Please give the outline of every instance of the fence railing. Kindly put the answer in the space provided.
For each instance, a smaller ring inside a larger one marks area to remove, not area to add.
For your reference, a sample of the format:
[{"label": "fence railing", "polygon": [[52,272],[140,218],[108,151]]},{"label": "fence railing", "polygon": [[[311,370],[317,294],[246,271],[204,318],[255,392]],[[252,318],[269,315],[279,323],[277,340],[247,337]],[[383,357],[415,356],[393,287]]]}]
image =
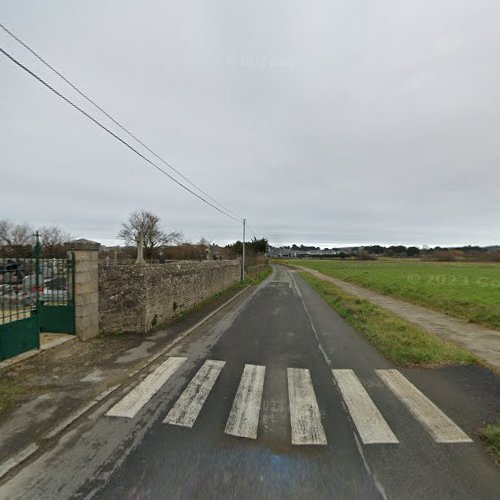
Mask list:
[{"label": "fence railing", "polygon": [[73,300],[72,293],[73,288],[67,277],[72,276],[68,271],[68,259],[38,259],[34,258],[0,258],[0,324],[5,324],[14,321],[31,317],[36,311],[38,303],[46,306],[57,305],[66,305]]}]

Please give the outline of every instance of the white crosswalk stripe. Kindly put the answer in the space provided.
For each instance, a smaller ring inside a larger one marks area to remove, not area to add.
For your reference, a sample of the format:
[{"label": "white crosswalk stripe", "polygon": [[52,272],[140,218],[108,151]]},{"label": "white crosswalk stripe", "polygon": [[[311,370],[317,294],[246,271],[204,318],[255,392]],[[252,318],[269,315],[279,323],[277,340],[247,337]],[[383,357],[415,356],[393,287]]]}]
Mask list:
[{"label": "white crosswalk stripe", "polygon": [[386,444],[399,442],[380,412],[355,374],[353,370],[347,369],[333,369],[332,372],[336,382],[361,439],[364,444]]},{"label": "white crosswalk stripe", "polygon": [[292,434],[292,444],[299,445],[326,445],[327,441],[321,421],[320,413],[310,375],[308,369],[287,368],[291,430]]},{"label": "white crosswalk stripe", "polygon": [[[375,371],[385,385],[409,411],[414,418],[425,428],[437,443],[469,443],[473,441],[454,422],[396,369],[381,369]],[[332,374],[362,443],[366,445],[385,444],[399,444],[398,439],[357,376],[352,369],[332,369]],[[287,375],[291,439],[292,445],[327,445],[327,440],[309,369],[287,368]],[[266,366],[245,364],[224,430],[227,435],[250,439],[257,439],[260,420],[266,371]],[[225,361],[206,360],[188,384],[164,419],[163,423],[192,428],[225,365]],[[133,419],[188,358],[171,356],[107,411],[106,416]]]},{"label": "white crosswalk stripe", "polygon": [[170,357],[140,383],[135,387],[106,413],[107,416],[133,418],[140,410],[151,398],[180,367],[185,362],[187,358],[177,357]]},{"label": "white crosswalk stripe", "polygon": [[257,435],[265,375],[266,367],[247,364],[244,368],[240,382],[225,429],[225,433],[234,436],[256,439]]},{"label": "white crosswalk stripe", "polygon": [[198,371],[167,415],[163,422],[175,425],[187,427],[192,427],[198,416],[221,371],[225,364],[224,361],[207,360]]},{"label": "white crosswalk stripe", "polygon": [[376,370],[377,374],[394,394],[408,409],[413,416],[424,426],[437,443],[464,443],[472,441],[457,425],[418,389],[401,374],[398,370],[392,369],[385,370]]}]

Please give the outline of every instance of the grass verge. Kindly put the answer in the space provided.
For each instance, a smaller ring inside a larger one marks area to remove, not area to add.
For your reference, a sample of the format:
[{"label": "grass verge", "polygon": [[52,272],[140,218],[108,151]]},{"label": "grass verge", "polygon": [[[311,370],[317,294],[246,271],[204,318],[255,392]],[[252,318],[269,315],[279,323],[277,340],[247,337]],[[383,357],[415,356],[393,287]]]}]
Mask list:
[{"label": "grass verge", "polygon": [[500,423],[487,425],[481,432],[481,437],[485,442],[487,446],[489,451],[492,455],[497,464],[500,465]]},{"label": "grass verge", "polygon": [[391,296],[454,316],[463,320],[500,330],[500,264],[443,263],[412,261],[401,259],[392,261],[382,260],[376,261],[344,260],[304,260],[294,259],[287,263],[310,268],[339,279]]},{"label": "grass verge", "polygon": [[246,278],[241,284],[242,286],[259,284],[260,283],[265,279],[272,273],[272,269],[271,266],[267,266],[267,267],[255,276],[251,278]]},{"label": "grass verge", "polygon": [[439,366],[450,364],[469,364],[478,362],[477,358],[460,347],[444,341],[429,333],[409,323],[384,309],[369,302],[346,293],[331,283],[326,282],[307,273],[300,273],[305,281],[309,284],[354,328],[362,334],[384,354],[389,359],[400,365]]}]

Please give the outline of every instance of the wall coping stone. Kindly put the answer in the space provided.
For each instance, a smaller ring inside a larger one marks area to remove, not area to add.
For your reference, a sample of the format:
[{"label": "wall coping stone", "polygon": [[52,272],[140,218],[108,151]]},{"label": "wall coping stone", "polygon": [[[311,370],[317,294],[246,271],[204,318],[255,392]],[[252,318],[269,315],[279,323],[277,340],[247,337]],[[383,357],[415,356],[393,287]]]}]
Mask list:
[{"label": "wall coping stone", "polygon": [[84,251],[98,251],[100,247],[100,243],[82,238],[74,240],[65,243],[65,247],[69,250]]}]

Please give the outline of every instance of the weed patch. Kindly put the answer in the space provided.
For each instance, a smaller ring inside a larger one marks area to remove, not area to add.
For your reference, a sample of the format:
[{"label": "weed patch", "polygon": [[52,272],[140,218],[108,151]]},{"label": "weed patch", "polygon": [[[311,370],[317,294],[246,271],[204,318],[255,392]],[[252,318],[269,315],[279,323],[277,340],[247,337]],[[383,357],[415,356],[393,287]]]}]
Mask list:
[{"label": "weed patch", "polygon": [[481,432],[481,437],[485,442],[490,452],[493,456],[497,464],[500,465],[500,423],[496,424],[492,424],[485,427]]}]

